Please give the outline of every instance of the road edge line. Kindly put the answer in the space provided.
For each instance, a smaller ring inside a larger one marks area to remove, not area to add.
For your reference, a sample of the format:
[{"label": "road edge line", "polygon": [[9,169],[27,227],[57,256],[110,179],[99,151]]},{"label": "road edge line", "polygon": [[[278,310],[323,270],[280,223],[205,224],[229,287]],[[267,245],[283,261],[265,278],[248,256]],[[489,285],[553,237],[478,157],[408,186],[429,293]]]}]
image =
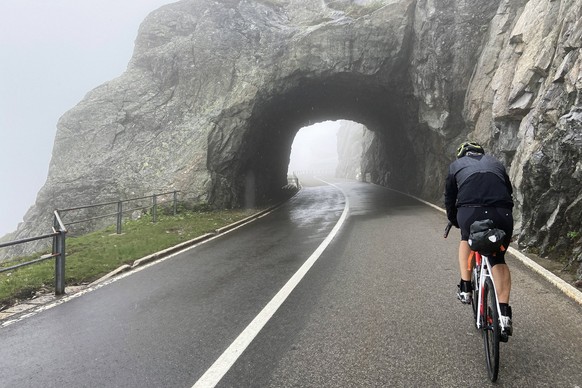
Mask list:
[{"label": "road edge line", "polygon": [[75,292],[67,293],[62,296],[56,296],[50,301],[26,311],[26,313],[21,312],[9,314],[8,316],[0,318],[0,329],[6,327],[64,303],[88,293],[147,268],[167,260],[181,253],[222,236],[268,215],[296,196],[302,190],[298,190],[294,195],[267,208],[241,220],[214,231],[168,248],[154,253],[136,260],[131,264],[125,264],[113,270]]},{"label": "road edge line", "polygon": [[[565,294],[576,302],[582,305],[582,291],[581,291],[531,259],[517,249],[509,246],[508,252],[519,261],[532,270],[541,276],[547,281],[556,287]],[[379,185],[379,186],[398,193],[405,195],[432,207],[446,214],[446,210],[436,205],[404,192],[383,186]]]},{"label": "road edge line", "polygon": [[514,256],[526,266],[543,277],[549,282],[559,289],[573,300],[582,305],[582,292],[577,289],[550,271],[546,269],[513,247],[509,247],[508,252]]},{"label": "road edge line", "polygon": [[269,214],[297,195],[299,189],[294,195],[285,200],[265,209],[233,223],[217,229],[213,232],[202,235],[190,240],[186,241],[165,249],[148,255],[136,260],[131,264],[126,264],[121,266],[89,284],[88,287],[94,286],[110,279],[126,271],[130,271],[142,266],[146,265],[171,256],[175,253],[180,253],[196,246],[203,242],[205,242],[239,228],[240,227],[252,222]]},{"label": "road edge line", "polygon": [[230,345],[198,380],[191,388],[211,388],[216,386],[244,351],[250,344],[287,298],[303,278],[338,233],[349,214],[349,200],[345,192],[339,186],[323,181],[339,190],[344,194],[345,202],[344,209],[338,221],[330,233],[305,262],[286,283]]}]

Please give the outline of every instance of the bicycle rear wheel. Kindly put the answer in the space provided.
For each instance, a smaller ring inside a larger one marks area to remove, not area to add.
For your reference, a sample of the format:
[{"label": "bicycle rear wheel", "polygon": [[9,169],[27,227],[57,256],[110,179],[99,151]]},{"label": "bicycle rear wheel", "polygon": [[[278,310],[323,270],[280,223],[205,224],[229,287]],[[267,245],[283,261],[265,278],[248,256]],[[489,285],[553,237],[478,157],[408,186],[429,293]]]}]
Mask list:
[{"label": "bicycle rear wheel", "polygon": [[497,301],[495,292],[492,281],[488,277],[483,287],[483,308],[483,337],[486,356],[487,366],[489,377],[492,382],[497,380],[499,368],[499,354],[500,332],[499,319],[497,307]]}]

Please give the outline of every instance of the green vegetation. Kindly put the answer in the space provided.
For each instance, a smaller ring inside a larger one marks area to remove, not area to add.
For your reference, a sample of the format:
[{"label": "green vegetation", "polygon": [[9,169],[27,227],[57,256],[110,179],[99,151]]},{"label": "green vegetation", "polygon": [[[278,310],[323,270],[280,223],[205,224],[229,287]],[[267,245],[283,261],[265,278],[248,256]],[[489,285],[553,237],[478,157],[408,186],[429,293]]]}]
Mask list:
[{"label": "green vegetation", "polygon": [[[156,223],[151,223],[151,217],[144,217],[135,221],[126,221],[123,226],[123,234],[115,235],[115,226],[85,235],[66,239],[66,286],[89,283],[124,264],[131,264],[137,259],[195,238],[242,219],[256,212],[240,210],[214,211],[205,209],[179,214],[175,216],[160,215]],[[0,273],[0,307],[10,305],[19,300],[31,297],[35,292],[43,290],[50,292],[54,291],[54,259],[24,267],[5,273]],[[19,258],[0,265],[6,267],[38,258],[41,254]]]},{"label": "green vegetation", "polygon": [[577,239],[580,235],[580,232],[576,231],[571,231],[567,233],[567,237],[572,240],[573,240]]}]

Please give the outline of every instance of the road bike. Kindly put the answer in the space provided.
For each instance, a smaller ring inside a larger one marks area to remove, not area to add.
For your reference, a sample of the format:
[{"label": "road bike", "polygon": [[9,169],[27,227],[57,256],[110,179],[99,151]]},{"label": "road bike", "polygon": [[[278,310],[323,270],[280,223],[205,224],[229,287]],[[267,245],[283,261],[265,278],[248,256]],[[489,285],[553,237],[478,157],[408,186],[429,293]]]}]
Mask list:
[{"label": "road bike", "polygon": [[[468,268],[471,272],[472,294],[472,310],[476,328],[482,332],[488,373],[489,378],[493,382],[497,381],[499,369],[499,362],[500,358],[499,353],[500,342],[507,342],[508,338],[506,332],[506,328],[500,319],[501,313],[494,280],[490,270],[491,267],[488,256],[472,250],[468,258]],[[446,227],[444,237],[447,237],[452,225],[450,222]]]}]

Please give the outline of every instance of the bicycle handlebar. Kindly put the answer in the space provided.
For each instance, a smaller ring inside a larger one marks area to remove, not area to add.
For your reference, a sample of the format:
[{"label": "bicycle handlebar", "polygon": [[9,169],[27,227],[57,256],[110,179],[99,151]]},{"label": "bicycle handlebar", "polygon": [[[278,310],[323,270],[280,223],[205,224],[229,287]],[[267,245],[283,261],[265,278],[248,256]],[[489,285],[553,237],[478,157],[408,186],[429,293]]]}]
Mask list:
[{"label": "bicycle handlebar", "polygon": [[442,237],[447,238],[451,228],[452,228],[453,224],[449,221],[446,227],[444,232],[444,236]]}]

